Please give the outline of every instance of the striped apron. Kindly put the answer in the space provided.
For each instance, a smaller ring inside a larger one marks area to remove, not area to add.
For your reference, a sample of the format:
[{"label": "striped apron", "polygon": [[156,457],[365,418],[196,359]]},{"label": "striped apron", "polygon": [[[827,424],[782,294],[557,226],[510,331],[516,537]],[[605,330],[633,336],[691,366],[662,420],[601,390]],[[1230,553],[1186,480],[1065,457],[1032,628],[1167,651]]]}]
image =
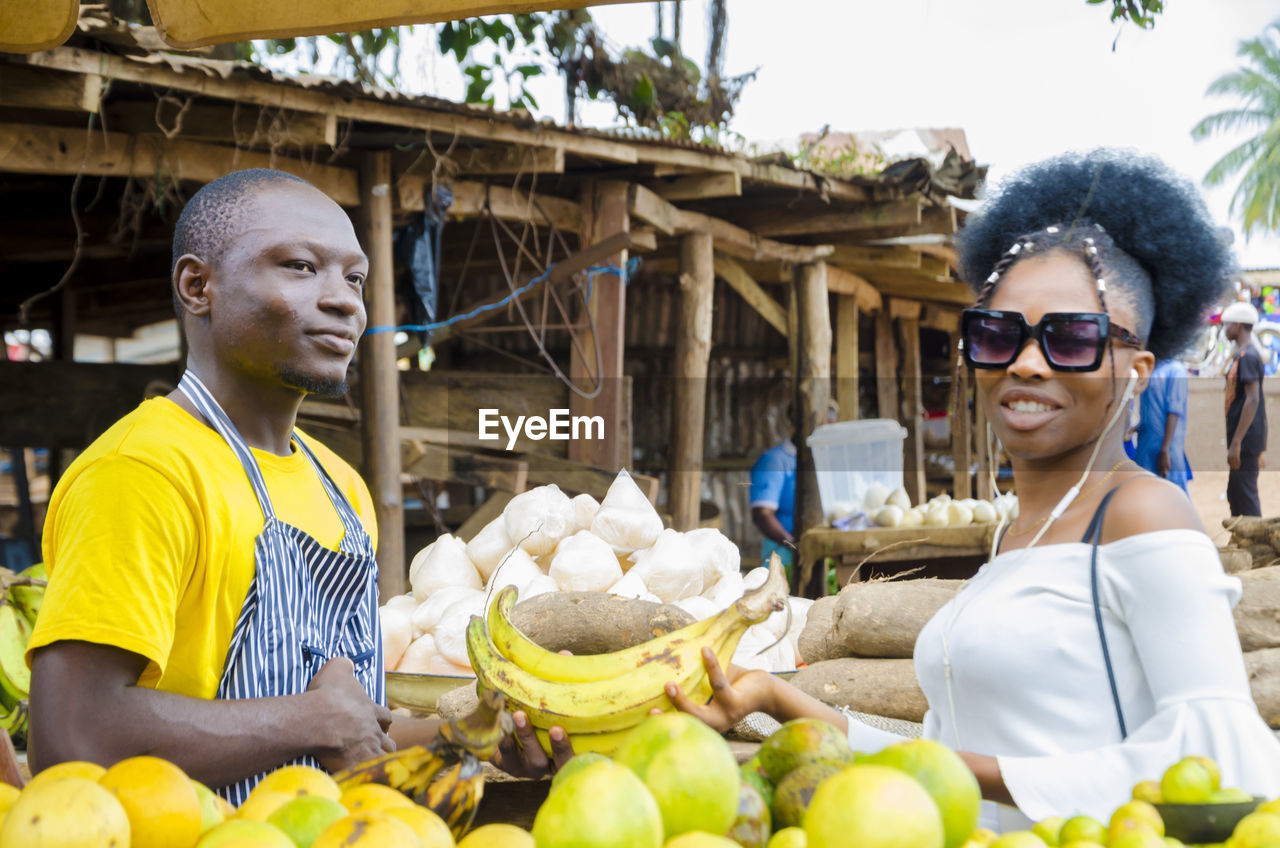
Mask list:
[{"label": "striped apron", "polygon": [[[299,436],[291,440],[315,468],[345,530],[338,552],[327,548],[302,531],[276,518],[258,463],[228,417],[197,376],[187,370],[178,386],[236,453],[248,477],[264,517],[264,528],[255,541],[255,574],[233,632],[216,698],[221,700],[292,695],[304,692],[314,676],[329,659],[346,656],[353,662],[357,679],[375,702],[385,705],[384,667],[378,614],[377,566],[371,541],[354,509]],[[218,793],[239,807],[264,773],[218,789]],[[288,764],[319,765],[312,756],[303,756]]]}]

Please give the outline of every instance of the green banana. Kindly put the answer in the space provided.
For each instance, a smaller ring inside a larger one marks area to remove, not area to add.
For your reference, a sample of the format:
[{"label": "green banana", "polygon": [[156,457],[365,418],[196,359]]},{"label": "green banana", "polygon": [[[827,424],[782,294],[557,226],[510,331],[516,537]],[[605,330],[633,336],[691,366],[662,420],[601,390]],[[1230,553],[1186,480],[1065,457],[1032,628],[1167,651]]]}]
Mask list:
[{"label": "green banana", "polygon": [[8,712],[0,716],[0,727],[12,737],[20,740],[25,737],[29,726],[29,708],[26,700],[19,700]]},{"label": "green banana", "polygon": [[510,585],[499,592],[490,605],[487,615],[487,624],[493,644],[502,655],[529,673],[548,681],[579,682],[603,680],[616,677],[621,669],[640,667],[675,641],[701,639],[716,621],[716,617],[709,617],[663,636],[613,653],[570,656],[547,650],[529,638],[512,623],[509,616],[517,600],[517,589]]},{"label": "green banana", "polygon": [[0,688],[12,704],[27,697],[30,689],[30,673],[25,661],[25,653],[29,631],[24,632],[25,621],[18,613],[13,605],[6,600],[0,600]]},{"label": "green banana", "polygon": [[[673,707],[663,688],[668,681],[676,681],[691,699],[705,701],[712,693],[702,658],[703,647],[712,647],[722,665],[727,665],[746,629],[785,605],[788,590],[784,571],[775,563],[765,584],[710,620],[706,628],[693,625],[646,643],[638,653],[633,649],[590,657],[562,657],[565,661],[590,660],[591,667],[613,661],[614,676],[602,679],[570,681],[545,679],[503,655],[491,639],[484,619],[473,617],[467,631],[469,656],[481,687],[503,692],[511,708],[524,710],[535,728],[563,727],[575,741],[582,734],[599,734],[626,730],[641,722],[654,709],[670,711]],[[529,654],[544,662],[540,667],[570,668],[571,676],[574,662],[556,663],[522,647],[522,656]],[[594,741],[604,748],[613,741],[606,737]],[[502,616],[498,598],[490,610]]]}]

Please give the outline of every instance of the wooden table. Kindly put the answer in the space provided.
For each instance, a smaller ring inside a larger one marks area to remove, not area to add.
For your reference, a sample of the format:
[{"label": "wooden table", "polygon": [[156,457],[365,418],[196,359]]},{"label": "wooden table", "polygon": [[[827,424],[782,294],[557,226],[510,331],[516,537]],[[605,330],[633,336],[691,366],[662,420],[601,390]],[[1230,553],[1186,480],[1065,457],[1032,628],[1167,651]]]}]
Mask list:
[{"label": "wooden table", "polygon": [[956,527],[879,528],[845,531],[827,527],[809,530],[801,534],[797,557],[805,575],[813,568],[822,568],[825,586],[825,559],[836,559],[837,575],[842,586],[855,576],[864,580],[872,569],[882,573],[891,573],[923,566],[929,576],[968,577],[988,557],[996,523]]}]

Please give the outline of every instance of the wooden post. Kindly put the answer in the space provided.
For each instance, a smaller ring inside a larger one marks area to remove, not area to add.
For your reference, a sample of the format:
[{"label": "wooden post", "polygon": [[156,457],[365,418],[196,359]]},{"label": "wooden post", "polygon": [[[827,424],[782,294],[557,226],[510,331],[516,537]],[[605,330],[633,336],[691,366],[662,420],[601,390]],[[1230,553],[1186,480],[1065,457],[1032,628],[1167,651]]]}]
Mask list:
[{"label": "wooden post", "polygon": [[682,243],[680,286],[680,331],[675,343],[675,376],[669,461],[668,504],[674,529],[682,532],[695,529],[699,520],[707,380],[713,321],[714,265],[713,240],[707,232],[694,232],[685,236]]},{"label": "wooden post", "polygon": [[975,487],[977,499],[991,500],[995,495],[991,482],[993,472],[997,471],[994,464],[995,460],[988,437],[986,416],[981,401],[980,393],[975,385],[974,390],[974,429],[973,436],[978,446],[978,470]]},{"label": "wooden post", "polygon": [[[568,445],[569,458],[574,461],[612,470],[628,465],[631,455],[629,409],[623,383],[623,358],[625,343],[625,317],[626,283],[615,274],[598,274],[593,279],[591,300],[585,309],[594,321],[595,335],[585,328],[579,332],[582,347],[573,346],[569,376],[580,389],[589,389],[599,381],[601,390],[595,398],[584,398],[575,393],[570,394],[570,409],[573,416],[600,416],[604,419],[603,440],[571,440]],[[620,181],[588,181],[582,186],[581,207],[580,247],[585,248],[616,233],[629,231],[628,184]],[[628,253],[623,250],[600,263],[625,269]],[[595,347],[600,351],[600,373],[596,374]],[[584,313],[577,323],[588,324]]]},{"label": "wooden post", "polygon": [[893,320],[888,308],[884,307],[876,314],[875,365],[878,414],[880,418],[898,419],[898,371],[897,354],[893,328]]},{"label": "wooden post", "polygon": [[924,464],[923,430],[922,371],[919,332],[921,304],[915,301],[894,300],[890,301],[890,313],[897,318],[900,345],[903,353],[902,376],[901,421],[907,429],[903,459],[904,487],[913,504],[923,503],[927,498]]},{"label": "wooden post", "polygon": [[836,354],[836,392],[839,405],[839,419],[845,421],[859,419],[859,312],[857,306],[857,298],[851,295],[838,295],[837,300]]},{"label": "wooden post", "polygon": [[[76,332],[75,293],[69,282],[61,290],[54,304],[53,343],[53,358],[60,361],[73,362],[74,356]],[[64,469],[68,466],[74,457],[74,453],[63,449],[51,448],[48,454],[48,465],[49,491],[51,492],[58,482]]]},{"label": "wooden post", "polygon": [[[378,529],[379,590],[383,600],[405,592],[407,571],[401,481],[399,382],[393,333],[385,332],[365,336],[360,343],[360,368],[363,411],[361,421],[365,477],[373,499]],[[360,161],[360,231],[370,267],[365,289],[369,327],[395,324],[391,166],[389,152],[368,153]]]},{"label": "wooden post", "polygon": [[955,402],[949,418],[952,452],[954,467],[953,496],[957,500],[972,497],[972,477],[970,472],[973,456],[973,436],[969,369],[961,360],[955,372],[956,385],[953,394]]},{"label": "wooden post", "polygon": [[[822,526],[823,508],[819,494],[815,466],[807,440],[816,427],[826,423],[830,396],[830,380],[832,337],[825,263],[803,264],[797,268],[794,288],[796,295],[799,342],[797,346],[796,397],[797,425],[795,439],[798,454],[796,486],[795,535],[798,540],[804,531]],[[825,568],[815,570],[813,562],[800,562],[798,558],[792,576],[798,575],[798,593],[816,598],[825,592]]]}]

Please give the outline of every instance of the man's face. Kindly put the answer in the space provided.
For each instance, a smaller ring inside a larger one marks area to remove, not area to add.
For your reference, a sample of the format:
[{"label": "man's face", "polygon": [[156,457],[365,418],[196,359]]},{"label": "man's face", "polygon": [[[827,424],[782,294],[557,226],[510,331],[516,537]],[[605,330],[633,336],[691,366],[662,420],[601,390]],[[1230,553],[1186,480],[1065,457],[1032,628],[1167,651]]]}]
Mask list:
[{"label": "man's face", "polygon": [[346,371],[367,321],[362,294],[369,266],[346,214],[334,202],[308,184],[278,183],[261,187],[254,198],[253,209],[209,273],[210,335],[220,362],[231,363],[240,373],[307,392],[336,395],[345,391]]}]

